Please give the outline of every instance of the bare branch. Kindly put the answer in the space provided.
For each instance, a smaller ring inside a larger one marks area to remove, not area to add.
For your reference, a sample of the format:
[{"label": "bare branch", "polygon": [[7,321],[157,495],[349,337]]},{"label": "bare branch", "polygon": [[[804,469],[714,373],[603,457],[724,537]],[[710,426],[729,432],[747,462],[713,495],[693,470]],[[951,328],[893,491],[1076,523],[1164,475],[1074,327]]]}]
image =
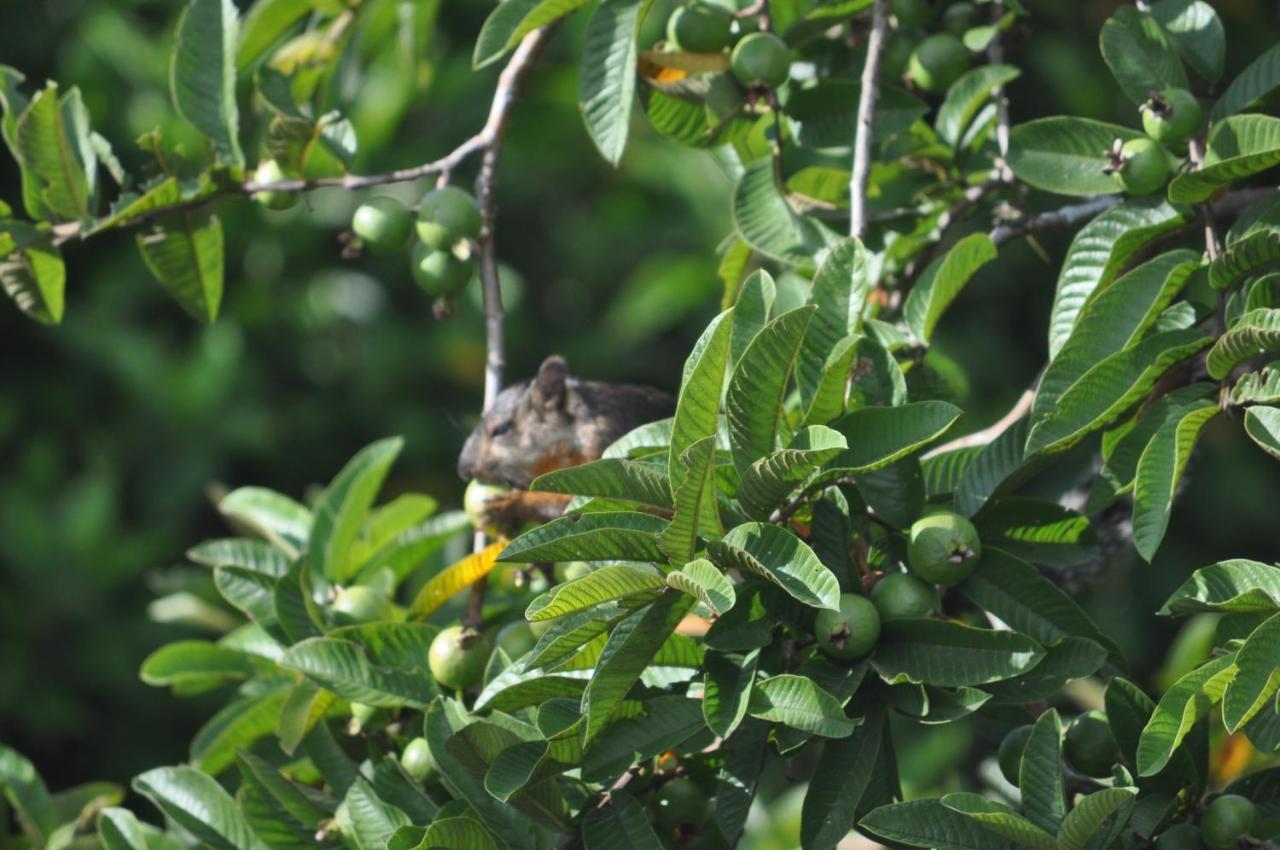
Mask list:
[{"label": "bare branch", "polygon": [[952,440],[929,451],[922,456],[925,459],[958,449],[988,445],[1030,411],[1035,398],[1035,389],[1027,389],[1013,406],[1001,419],[984,429]]},{"label": "bare branch", "polygon": [[1017,237],[1039,230],[1060,227],[1068,227],[1098,214],[1118,204],[1123,199],[1117,195],[1105,195],[1077,204],[1067,205],[1054,210],[1022,218],[993,228],[989,235],[993,242],[998,245]]},{"label": "bare branch", "polygon": [[875,0],[865,62],[862,73],[860,99],[857,112],[852,169],[850,184],[850,237],[864,239],[867,225],[866,194],[871,163],[871,150],[874,125],[874,115],[879,93],[879,79],[886,35],[888,14],[888,0]]}]

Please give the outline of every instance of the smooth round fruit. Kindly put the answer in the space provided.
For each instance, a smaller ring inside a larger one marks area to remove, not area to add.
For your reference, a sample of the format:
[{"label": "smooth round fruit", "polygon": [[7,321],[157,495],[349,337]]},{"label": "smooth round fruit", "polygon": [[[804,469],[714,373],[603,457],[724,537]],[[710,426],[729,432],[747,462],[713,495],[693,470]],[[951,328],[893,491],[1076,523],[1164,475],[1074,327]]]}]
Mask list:
[{"label": "smooth round fruit", "polygon": [[432,249],[447,249],[460,240],[477,237],[481,231],[482,219],[477,202],[471,194],[456,186],[446,186],[426,193],[421,200],[416,228],[420,240]]},{"label": "smooth round fruit", "polygon": [[1155,94],[1140,107],[1144,131],[1155,141],[1165,144],[1179,144],[1190,138],[1199,129],[1203,114],[1201,104],[1190,91],[1180,88],[1167,88]]},{"label": "smooth round fruit", "polygon": [[1155,142],[1145,137],[1125,142],[1119,151],[1118,160],[1112,171],[1112,176],[1123,191],[1130,195],[1138,196],[1151,194],[1164,186],[1168,177],[1168,164],[1163,149]]},{"label": "smooth round fruit", "polygon": [[924,27],[931,23],[937,12],[937,0],[892,0],[891,9],[900,26],[909,27]]},{"label": "smooth round fruit", "polygon": [[971,2],[959,2],[951,5],[944,11],[942,24],[944,29],[958,36],[962,36],[966,32],[973,27],[977,19],[977,9]]},{"label": "smooth round fruit", "polygon": [[1200,822],[1202,840],[1209,850],[1233,850],[1237,845],[1239,839],[1248,835],[1254,827],[1257,816],[1255,804],[1243,796],[1227,794],[1215,798],[1206,808]]},{"label": "smooth round fruit", "polygon": [[474,630],[465,629],[461,626],[450,626],[441,631],[433,640],[429,648],[428,663],[431,674],[442,686],[453,689],[464,690],[474,686],[480,682],[491,651],[491,644],[484,635]]},{"label": "smooth round fruit", "polygon": [[710,816],[709,798],[696,783],[687,777],[679,777],[664,784],[655,797],[655,819],[658,827],[665,834],[669,835],[679,830],[683,833],[694,831],[706,824]]},{"label": "smooth round fruit", "polygon": [[944,585],[954,584],[968,577],[978,565],[982,549],[977,530],[969,520],[948,510],[922,517],[912,525],[909,536],[908,559],[910,570],[926,582]]},{"label": "smooth round fruit", "polygon": [[903,573],[888,574],[874,585],[869,595],[883,622],[898,619],[928,617],[938,606],[938,595],[934,587],[909,574]]},{"label": "smooth round fruit", "polygon": [[1069,725],[1065,734],[1064,753],[1070,764],[1080,773],[1097,778],[1109,776],[1114,765],[1120,759],[1120,753],[1112,732],[1109,721],[1104,712],[1093,710],[1075,717]]},{"label": "smooth round fruit", "polygon": [[1022,757],[1033,730],[1033,725],[1024,725],[1011,730],[1000,743],[997,754],[997,760],[1001,773],[1010,784],[1018,785]]},{"label": "smooth round fruit", "polygon": [[389,619],[392,611],[390,600],[383,594],[367,586],[356,585],[339,589],[330,609],[336,622],[342,625],[361,624]]},{"label": "smooth round fruit", "polygon": [[770,87],[777,87],[788,79],[790,64],[790,50],[781,38],[770,32],[756,32],[745,36],[736,44],[731,57],[731,71],[744,86],[761,84]]},{"label": "smooth round fruit", "polygon": [[[254,196],[257,201],[268,209],[280,211],[292,208],[298,201],[299,197],[298,192],[267,190],[257,192]],[[271,184],[280,182],[288,179],[278,164],[275,160],[265,160],[259,164],[254,174],[254,182],[262,184]]]},{"label": "smooth round fruit", "polygon": [[700,53],[718,53],[728,46],[731,40],[731,29],[734,18],[732,13],[727,8],[713,3],[695,0],[688,5],[677,8],[668,19],[667,33],[668,41],[676,50]]},{"label": "smooth round fruit", "polygon": [[480,528],[486,526],[489,522],[487,503],[512,491],[512,487],[504,484],[494,484],[484,483],[477,480],[471,480],[465,489],[463,506],[465,511],[475,527]]},{"label": "smooth round fruit", "polygon": [[436,773],[437,768],[428,743],[426,739],[421,736],[410,741],[401,753],[400,762],[402,768],[417,782],[422,782],[429,778]]},{"label": "smooth round fruit", "polygon": [[946,91],[952,83],[969,69],[970,62],[969,53],[959,38],[950,33],[940,33],[928,37],[921,42],[912,54],[908,66],[908,72],[911,79],[919,88],[931,93],[940,93]]},{"label": "smooth round fruit", "polygon": [[1200,831],[1190,824],[1184,823],[1178,823],[1166,829],[1155,839],[1154,846],[1155,850],[1205,850],[1205,846],[1201,838]]},{"label": "smooth round fruit", "polygon": [[897,29],[887,37],[881,63],[881,72],[886,79],[895,80],[900,78],[907,72],[911,56],[914,52],[918,44],[918,38],[911,34]]},{"label": "smooth round fruit", "polygon": [[405,246],[413,229],[413,219],[408,209],[397,199],[385,196],[371,198],[359,206],[352,217],[352,229],[370,250],[376,253],[386,253],[398,250]]},{"label": "smooth round fruit", "polygon": [[434,250],[422,242],[413,249],[411,271],[416,284],[427,294],[433,297],[452,297],[460,293],[471,279],[474,269],[474,260],[461,260],[448,250]]},{"label": "smooth round fruit", "polygon": [[881,619],[876,607],[868,598],[855,594],[842,594],[840,598],[840,611],[822,609],[815,619],[815,634],[819,647],[829,656],[840,659],[849,660],[860,658],[868,654],[878,641],[881,625]]},{"label": "smooth round fruit", "polygon": [[533,649],[538,639],[528,623],[521,621],[516,621],[502,627],[497,634],[495,641],[496,646],[504,651],[510,659],[517,659]]}]

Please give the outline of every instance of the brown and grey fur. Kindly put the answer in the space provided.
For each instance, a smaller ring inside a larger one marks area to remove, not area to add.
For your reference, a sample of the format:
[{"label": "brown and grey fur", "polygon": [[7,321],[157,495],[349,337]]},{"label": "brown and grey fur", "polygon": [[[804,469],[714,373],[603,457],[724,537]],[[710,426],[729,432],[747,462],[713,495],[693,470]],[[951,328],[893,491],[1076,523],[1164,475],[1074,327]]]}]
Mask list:
[{"label": "brown and grey fur", "polygon": [[[670,396],[649,387],[584,380],[570,376],[564,358],[553,354],[542,363],[534,379],[504,389],[465,442],[457,465],[461,478],[489,483],[505,483],[524,491],[540,474],[598,459],[610,444],[638,426],[669,416],[675,407]],[[514,494],[521,504],[494,505],[498,513],[507,513],[510,519],[543,519],[560,514],[566,499],[554,494]]]}]

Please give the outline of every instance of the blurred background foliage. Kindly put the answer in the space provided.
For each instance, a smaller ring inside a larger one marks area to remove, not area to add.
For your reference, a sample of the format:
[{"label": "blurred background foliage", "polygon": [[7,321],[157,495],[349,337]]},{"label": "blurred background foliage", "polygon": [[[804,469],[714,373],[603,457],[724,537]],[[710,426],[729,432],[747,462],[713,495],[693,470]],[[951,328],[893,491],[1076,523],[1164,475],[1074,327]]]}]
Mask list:
[{"label": "blurred background foliage", "polygon": [[[402,433],[408,442],[385,493],[420,490],[456,506],[462,495],[453,460],[479,409],[483,348],[478,293],[473,285],[452,320],[438,323],[409,279],[407,256],[342,260],[339,237],[361,195],[318,191],[292,211],[271,214],[250,203],[221,206],[228,244],[227,294],[219,321],[199,328],[152,282],[127,235],[68,246],[69,305],[63,326],[45,329],[6,305],[0,315],[0,737],[35,761],[53,788],[96,778],[122,781],[147,767],[180,760],[210,704],[170,698],[138,682],[137,666],[149,651],[189,630],[148,620],[147,607],[188,544],[224,532],[208,498],[212,489],[256,482],[299,496],[330,477],[353,452],[379,436]],[[728,181],[711,159],[637,128],[619,171],[602,163],[575,109],[582,20],[557,36],[515,113],[499,181],[499,245],[509,306],[510,377],[526,377],[545,354],[558,350],[579,374],[673,387],[690,344],[720,303],[716,248],[729,230]],[[469,58],[488,0],[365,0],[370,3],[342,89],[359,138],[358,172],[376,172],[436,158],[481,126],[496,71],[472,72]],[[1153,684],[1206,651],[1188,634],[1169,659],[1175,624],[1150,625],[1149,615],[1192,568],[1226,557],[1280,558],[1272,524],[1280,481],[1238,428],[1222,421],[1206,438],[1158,561],[1147,569],[1126,553],[1080,591],[1082,600],[1129,654],[1137,681]],[[191,138],[168,104],[168,51],[179,3],[167,0],[4,0],[22,13],[0,31],[0,60],[21,69],[33,85],[47,78],[80,86],[94,121],[129,167],[143,159],[130,141],[156,126]],[[1047,309],[1069,234],[1049,233],[1037,243],[1010,243],[949,312],[931,357],[950,358],[960,367],[967,428],[995,420],[1029,384],[1044,356]],[[1015,121],[1065,112],[1135,125],[1138,116],[1112,83],[1095,49],[1097,29],[1118,3],[1101,0],[1023,0],[1034,15],[1010,37],[1008,60],[1025,68],[1011,93]],[[946,787],[949,766],[964,758],[975,729],[956,724],[911,737],[901,753],[907,788],[916,793]],[[1280,3],[1257,0],[1215,1],[1230,38],[1226,80],[1280,37]],[[0,163],[0,198],[17,200],[17,168]],[[786,829],[781,799],[778,822],[757,829],[756,848],[783,846],[764,834]],[[412,203],[424,186],[401,186],[392,191]],[[657,0],[650,15],[665,21],[668,0]]]}]

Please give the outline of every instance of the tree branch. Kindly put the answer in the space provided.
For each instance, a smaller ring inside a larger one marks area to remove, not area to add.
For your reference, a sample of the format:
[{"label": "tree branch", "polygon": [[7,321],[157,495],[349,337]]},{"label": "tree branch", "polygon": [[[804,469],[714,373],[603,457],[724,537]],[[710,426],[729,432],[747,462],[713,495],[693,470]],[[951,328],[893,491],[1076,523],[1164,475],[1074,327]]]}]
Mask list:
[{"label": "tree branch", "polygon": [[[999,154],[998,169],[1001,177],[1006,180],[1010,178],[1011,174],[1006,161],[1009,147],[1010,131],[1010,122],[1009,105],[1003,86],[999,86],[991,93],[997,108],[996,140]],[[989,64],[996,65],[1003,64],[1004,52],[999,29],[993,35],[987,51]],[[992,20],[993,24],[999,21],[1005,12],[1004,0],[996,0],[992,4]]]},{"label": "tree branch", "polygon": [[888,0],[875,0],[865,62],[861,77],[861,88],[855,128],[854,151],[850,184],[850,237],[864,239],[867,225],[866,194],[871,163],[871,150],[874,125],[874,115],[879,93],[879,78],[886,34],[888,13]]},{"label": "tree branch", "polygon": [[1098,214],[1120,203],[1122,199],[1120,195],[1105,195],[1081,203],[1063,206],[1057,209],[1026,217],[1004,224],[998,225],[990,231],[989,235],[993,242],[998,245],[1023,235],[1040,230],[1058,227],[1068,227]]}]

